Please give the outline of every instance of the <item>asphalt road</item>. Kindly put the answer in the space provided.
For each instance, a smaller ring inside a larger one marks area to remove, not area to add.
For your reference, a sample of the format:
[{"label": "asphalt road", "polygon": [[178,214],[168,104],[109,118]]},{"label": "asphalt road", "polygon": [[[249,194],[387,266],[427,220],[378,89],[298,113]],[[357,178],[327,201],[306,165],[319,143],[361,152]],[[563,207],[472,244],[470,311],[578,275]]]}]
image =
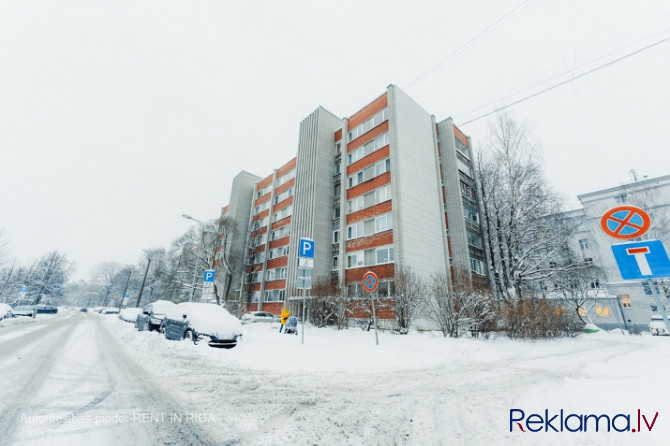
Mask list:
[{"label": "asphalt road", "polygon": [[115,336],[110,334],[98,316],[76,313],[71,313],[52,318],[39,318],[31,324],[0,328],[0,445],[118,445],[122,444],[143,445],[198,445],[217,444],[199,419],[197,408],[184,406],[168,393],[166,383],[161,383],[128,355]]}]

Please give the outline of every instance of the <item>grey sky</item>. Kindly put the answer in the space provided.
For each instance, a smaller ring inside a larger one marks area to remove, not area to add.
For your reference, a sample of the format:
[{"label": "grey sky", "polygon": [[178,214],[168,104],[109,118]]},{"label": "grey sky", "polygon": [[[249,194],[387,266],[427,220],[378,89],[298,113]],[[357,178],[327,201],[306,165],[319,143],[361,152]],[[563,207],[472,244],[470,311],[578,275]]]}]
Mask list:
[{"label": "grey sky", "polygon": [[[144,248],[166,247],[190,226],[183,212],[203,220],[216,217],[229,198],[231,179],[242,169],[264,176],[296,155],[299,122],[319,105],[344,118],[381,94],[389,83],[397,84],[439,120],[451,115],[477,148],[486,136],[488,119],[459,125],[477,116],[670,36],[670,4],[663,1],[395,1],[285,1],[5,1],[0,2],[0,226],[11,243],[13,256],[24,262],[56,248],[78,263],[76,278],[86,278],[94,265],[105,260],[135,264]],[[576,195],[630,181],[629,169],[650,177],[670,174],[669,149],[670,41],[510,108],[516,118],[533,126],[533,139],[541,143],[549,181],[575,206]],[[462,46],[494,23],[499,23],[466,48]],[[459,49],[458,54],[436,68],[436,64]],[[430,74],[407,86],[432,67]]]}]

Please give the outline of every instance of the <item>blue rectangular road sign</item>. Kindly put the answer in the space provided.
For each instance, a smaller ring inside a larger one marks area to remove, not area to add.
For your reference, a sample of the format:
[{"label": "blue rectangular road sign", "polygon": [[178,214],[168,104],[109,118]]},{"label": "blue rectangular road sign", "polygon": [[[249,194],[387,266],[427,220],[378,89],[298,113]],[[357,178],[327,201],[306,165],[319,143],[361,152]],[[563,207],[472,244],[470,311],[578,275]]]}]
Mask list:
[{"label": "blue rectangular road sign", "polygon": [[215,275],[215,271],[213,270],[205,270],[203,273],[203,282],[214,282]]},{"label": "blue rectangular road sign", "polygon": [[299,257],[310,258],[314,258],[314,249],[315,247],[314,240],[305,238],[301,238],[299,242]]},{"label": "blue rectangular road sign", "polygon": [[624,243],[610,246],[611,248],[623,279],[626,280],[659,278],[670,277],[670,260],[661,241],[657,240],[648,240],[648,241]]}]

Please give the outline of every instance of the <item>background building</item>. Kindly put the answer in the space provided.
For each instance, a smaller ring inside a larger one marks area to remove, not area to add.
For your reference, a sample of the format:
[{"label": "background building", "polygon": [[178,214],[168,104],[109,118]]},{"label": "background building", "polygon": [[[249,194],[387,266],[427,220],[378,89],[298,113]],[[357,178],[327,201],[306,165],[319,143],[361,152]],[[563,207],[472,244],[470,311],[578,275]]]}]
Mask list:
[{"label": "background building", "polygon": [[[601,277],[592,287],[606,290],[608,296],[618,296],[617,309],[611,304],[603,306],[594,316],[598,325],[609,326],[616,324],[619,314],[623,314],[623,322],[626,328],[648,329],[651,314],[658,310],[649,288],[644,286],[641,281],[623,280],[611,250],[611,245],[626,241],[613,238],[604,233],[600,226],[600,219],[607,210],[622,205],[634,205],[646,211],[651,219],[651,227],[643,237],[635,240],[646,240],[657,239],[663,242],[667,250],[670,245],[670,176],[639,180],[632,171],[634,182],[615,187],[578,196],[583,208],[571,211],[570,216],[580,222],[579,229],[572,238],[571,242],[573,249],[581,254],[585,262],[590,263],[600,268]],[[660,293],[665,296],[664,291],[667,287],[667,281],[658,281]],[[668,301],[664,296],[663,301]]]}]

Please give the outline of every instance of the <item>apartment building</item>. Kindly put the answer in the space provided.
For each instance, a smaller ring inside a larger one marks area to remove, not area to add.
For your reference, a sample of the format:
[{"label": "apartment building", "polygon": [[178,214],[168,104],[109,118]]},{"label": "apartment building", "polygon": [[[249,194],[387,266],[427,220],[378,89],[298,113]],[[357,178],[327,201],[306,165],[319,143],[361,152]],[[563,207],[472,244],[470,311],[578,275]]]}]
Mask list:
[{"label": "apartment building", "polygon": [[[301,122],[297,156],[261,179],[246,173],[231,193],[231,205],[224,209],[225,215],[233,218],[232,203],[238,203],[233,217],[239,221],[237,237],[246,241],[244,268],[238,275],[240,300],[252,302],[251,309],[263,309],[277,314],[284,302],[289,302],[301,293],[296,287],[299,238],[309,238],[315,241],[314,279],[335,281],[351,297],[365,297],[360,284],[365,271],[374,271],[380,279],[378,295],[392,302],[393,282],[397,267],[410,267],[425,279],[434,274],[453,275],[456,270],[464,272],[474,284],[487,286],[486,262],[473,169],[471,142],[453,123],[450,118],[439,122],[398,87],[389,85],[384,93],[347,118],[340,118],[320,106]],[[248,201],[247,226],[241,223],[244,199]],[[382,316],[393,318],[392,312]]]}]

